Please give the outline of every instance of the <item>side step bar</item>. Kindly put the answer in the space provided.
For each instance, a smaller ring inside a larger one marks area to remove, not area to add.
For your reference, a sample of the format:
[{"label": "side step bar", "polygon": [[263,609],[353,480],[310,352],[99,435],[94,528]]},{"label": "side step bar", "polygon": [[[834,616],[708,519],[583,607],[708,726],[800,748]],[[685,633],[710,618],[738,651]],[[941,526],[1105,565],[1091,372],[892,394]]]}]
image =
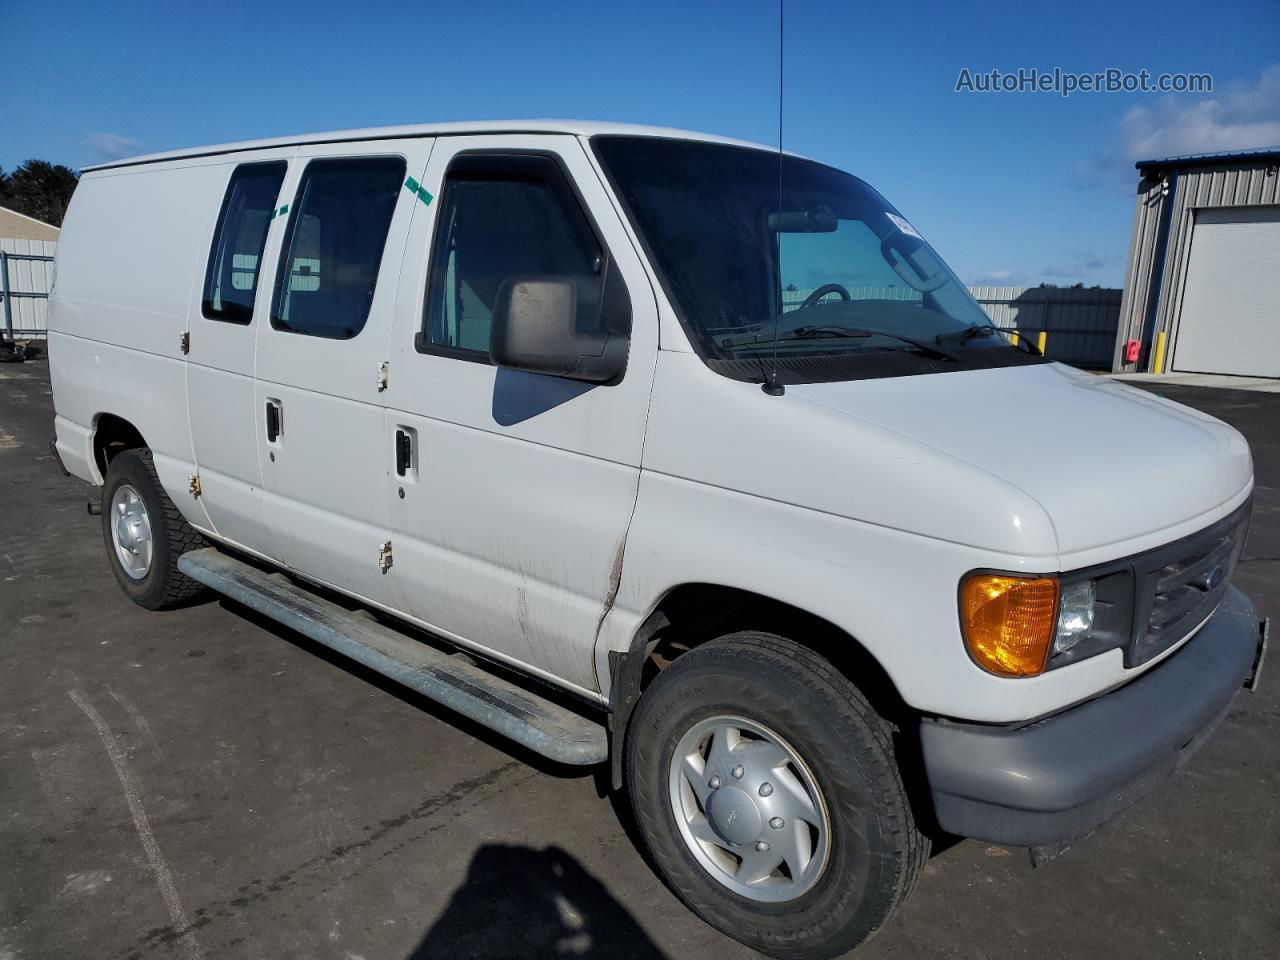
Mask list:
[{"label": "side step bar", "polygon": [[427,697],[545,757],[563,763],[579,765],[602,763],[607,759],[607,739],[604,726],[484,670],[463,657],[446,654],[410,636],[333,603],[278,574],[270,574],[210,547],[186,553],[179,560],[179,569],[189,577]]}]

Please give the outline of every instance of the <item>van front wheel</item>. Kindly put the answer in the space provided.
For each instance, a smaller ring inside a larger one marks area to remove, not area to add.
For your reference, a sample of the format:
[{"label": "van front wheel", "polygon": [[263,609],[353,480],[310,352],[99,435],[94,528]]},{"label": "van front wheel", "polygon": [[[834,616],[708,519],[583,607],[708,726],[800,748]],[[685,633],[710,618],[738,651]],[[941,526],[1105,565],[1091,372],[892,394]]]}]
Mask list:
[{"label": "van front wheel", "polygon": [[777,635],[744,631],[711,641],[680,657],[654,680],[641,698],[627,738],[629,787],[636,818],[663,878],[692,910],[723,932],[769,955],[791,958],[828,958],[850,950],[879,930],[910,891],[928,858],[929,843],[916,827],[894,755],[890,728],[857,689],[823,658],[799,644]]},{"label": "van front wheel", "polygon": [[147,609],[159,610],[188,602],[205,592],[203,586],[180,572],[176,564],[182,553],[206,545],[204,539],[186,522],[159,482],[149,449],[130,449],[117,454],[110,462],[102,490],[101,513],[104,539],[113,572],[122,589],[134,602]]}]

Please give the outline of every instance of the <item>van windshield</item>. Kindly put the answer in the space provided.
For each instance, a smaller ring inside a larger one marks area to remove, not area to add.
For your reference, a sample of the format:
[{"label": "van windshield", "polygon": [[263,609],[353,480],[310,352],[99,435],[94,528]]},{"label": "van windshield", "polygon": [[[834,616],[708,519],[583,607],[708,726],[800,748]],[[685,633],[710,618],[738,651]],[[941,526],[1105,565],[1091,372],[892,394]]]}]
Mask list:
[{"label": "van windshield", "polygon": [[707,142],[631,136],[596,136],[591,143],[626,209],[697,352],[716,371],[739,380],[762,381],[775,362],[780,383],[802,383],[908,375],[1044,362],[1025,341],[1016,346],[996,329],[957,278],[907,220],[862,180],[827,166],[791,156],[782,158],[763,150]]}]

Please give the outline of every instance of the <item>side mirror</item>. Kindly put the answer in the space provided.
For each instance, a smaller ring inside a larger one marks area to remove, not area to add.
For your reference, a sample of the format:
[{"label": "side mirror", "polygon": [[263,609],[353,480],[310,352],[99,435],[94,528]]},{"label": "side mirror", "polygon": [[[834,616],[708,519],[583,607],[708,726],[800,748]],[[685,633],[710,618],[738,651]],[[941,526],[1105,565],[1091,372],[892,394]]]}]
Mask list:
[{"label": "side mirror", "polygon": [[491,361],[497,366],[594,383],[605,383],[617,379],[625,370],[629,339],[622,334],[603,331],[581,332],[577,330],[577,287],[572,280],[557,276],[523,276],[507,278],[498,289],[491,325],[489,353]]}]

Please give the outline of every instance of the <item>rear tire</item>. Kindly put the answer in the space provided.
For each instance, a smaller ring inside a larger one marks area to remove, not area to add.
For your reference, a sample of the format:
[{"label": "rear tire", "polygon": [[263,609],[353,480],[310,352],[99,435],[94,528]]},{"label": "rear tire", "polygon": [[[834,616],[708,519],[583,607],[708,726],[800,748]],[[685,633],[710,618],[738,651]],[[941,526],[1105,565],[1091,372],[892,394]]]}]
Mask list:
[{"label": "rear tire", "polygon": [[[724,933],[770,956],[809,960],[832,957],[853,949],[882,927],[915,885],[929,854],[929,841],[916,827],[894,753],[890,726],[851,683],[815,652],[776,634],[743,631],[711,641],[681,656],[655,679],[639,701],[627,741],[628,780],[635,816],[656,865],[670,887],[698,915]],[[786,857],[767,875],[771,858]]]},{"label": "rear tire", "polygon": [[178,571],[177,562],[182,553],[208,545],[206,540],[186,522],[159,482],[150,451],[143,448],[123,451],[110,461],[102,491],[101,510],[103,535],[113,573],[127,596],[140,606],[154,611],[188,603],[205,593],[205,587]]}]

